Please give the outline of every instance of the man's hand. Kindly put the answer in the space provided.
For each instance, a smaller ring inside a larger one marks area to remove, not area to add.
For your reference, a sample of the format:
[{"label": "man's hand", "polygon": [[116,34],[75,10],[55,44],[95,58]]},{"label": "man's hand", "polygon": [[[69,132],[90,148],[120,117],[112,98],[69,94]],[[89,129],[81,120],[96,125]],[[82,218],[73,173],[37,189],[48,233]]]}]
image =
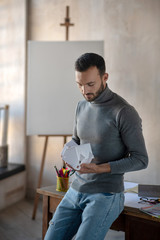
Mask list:
[{"label": "man's hand", "polygon": [[80,170],[78,171],[80,174],[91,173],[107,173],[111,172],[110,164],[108,163],[101,164],[99,165],[94,164],[96,163],[92,163],[86,164],[88,163],[82,163],[81,166]]}]

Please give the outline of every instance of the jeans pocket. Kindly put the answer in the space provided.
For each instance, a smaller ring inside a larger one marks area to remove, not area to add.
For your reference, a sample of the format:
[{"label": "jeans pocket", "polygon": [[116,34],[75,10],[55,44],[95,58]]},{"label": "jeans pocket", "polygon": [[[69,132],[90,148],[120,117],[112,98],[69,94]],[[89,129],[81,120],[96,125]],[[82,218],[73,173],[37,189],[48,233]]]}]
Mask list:
[{"label": "jeans pocket", "polygon": [[113,196],[115,194],[109,193],[100,193],[104,196]]}]

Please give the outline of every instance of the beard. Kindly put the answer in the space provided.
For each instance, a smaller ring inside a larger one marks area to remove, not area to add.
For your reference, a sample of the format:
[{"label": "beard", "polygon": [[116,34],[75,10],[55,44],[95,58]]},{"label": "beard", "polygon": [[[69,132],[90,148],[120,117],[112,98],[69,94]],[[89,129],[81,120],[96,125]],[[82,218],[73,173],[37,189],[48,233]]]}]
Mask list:
[{"label": "beard", "polygon": [[95,100],[95,99],[99,97],[100,94],[104,91],[105,87],[103,84],[102,80],[101,83],[100,87],[97,92],[93,93],[88,93],[85,95],[84,93],[83,95],[85,99],[89,102],[91,102]]}]

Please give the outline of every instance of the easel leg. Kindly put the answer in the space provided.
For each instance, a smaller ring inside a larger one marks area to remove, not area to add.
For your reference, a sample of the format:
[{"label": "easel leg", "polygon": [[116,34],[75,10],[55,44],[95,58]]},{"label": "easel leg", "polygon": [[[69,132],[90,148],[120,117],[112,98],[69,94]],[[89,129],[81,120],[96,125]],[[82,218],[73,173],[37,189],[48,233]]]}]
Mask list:
[{"label": "easel leg", "polygon": [[[45,141],[43,153],[41,164],[41,166],[39,176],[37,188],[40,188],[41,185],[43,172],[45,159],[47,147],[48,141],[48,136],[45,136]],[[32,219],[34,220],[36,215],[37,208],[39,199],[39,195],[36,191],[34,203],[34,207],[32,215]]]},{"label": "easel leg", "polygon": [[[63,146],[64,145],[65,145],[67,141],[67,136],[64,136]],[[66,164],[64,160],[63,161],[63,167],[66,168]]]}]

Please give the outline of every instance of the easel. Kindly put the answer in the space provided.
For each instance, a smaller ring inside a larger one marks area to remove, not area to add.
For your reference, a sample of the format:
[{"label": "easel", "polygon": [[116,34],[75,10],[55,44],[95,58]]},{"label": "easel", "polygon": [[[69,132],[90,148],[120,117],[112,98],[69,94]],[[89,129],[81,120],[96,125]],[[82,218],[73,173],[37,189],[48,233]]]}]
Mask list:
[{"label": "easel", "polygon": [[72,23],[70,23],[69,12],[69,6],[66,6],[66,15],[65,22],[60,24],[60,26],[65,26],[66,28],[66,41],[70,40],[69,39],[69,28],[70,26],[74,26],[74,24]]},{"label": "easel", "polygon": [[[64,145],[67,141],[67,137],[72,136],[72,135],[68,134],[70,135],[39,135],[39,137],[45,137],[45,141],[44,146],[42,157],[40,171],[38,181],[37,188],[39,188],[41,187],[43,171],[44,167],[45,160],[47,148],[48,142],[48,138],[51,137],[60,137],[60,136],[64,138]],[[70,40],[69,39],[69,28],[70,26],[74,26],[74,24],[72,23],[70,23],[69,12],[69,6],[66,6],[66,14],[65,23],[61,23],[60,26],[65,26],[66,28],[66,41]],[[35,218],[38,205],[39,198],[39,194],[37,193],[36,192],[34,202],[34,206],[32,216],[33,221]],[[63,160],[63,165],[65,168],[65,163]]]}]

